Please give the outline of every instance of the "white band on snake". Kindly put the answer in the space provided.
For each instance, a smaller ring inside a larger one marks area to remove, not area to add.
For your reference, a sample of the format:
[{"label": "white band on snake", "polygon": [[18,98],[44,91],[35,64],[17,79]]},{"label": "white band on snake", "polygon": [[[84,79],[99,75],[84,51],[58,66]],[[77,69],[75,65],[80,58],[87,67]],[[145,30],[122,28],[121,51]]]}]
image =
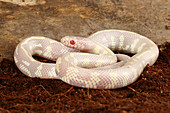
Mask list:
[{"label": "white band on snake", "polygon": [[[158,56],[159,52],[157,45],[149,39],[139,34],[127,31],[119,30],[103,30],[96,33],[87,38],[78,37],[74,36],[67,36],[61,39],[61,42],[56,41],[51,39],[40,36],[33,36],[25,39],[18,44],[15,51],[14,55],[14,59],[17,66],[24,74],[30,77],[37,77],[49,79],[51,78],[55,79],[59,79],[71,85],[85,88],[102,89],[112,89],[124,87],[136,81],[146,66],[148,65],[150,66],[154,64]],[[37,55],[44,58],[56,61],[56,64],[39,62],[32,57],[33,55]],[[123,54],[115,54],[111,51],[116,51],[126,53],[135,54],[131,57]]]}]

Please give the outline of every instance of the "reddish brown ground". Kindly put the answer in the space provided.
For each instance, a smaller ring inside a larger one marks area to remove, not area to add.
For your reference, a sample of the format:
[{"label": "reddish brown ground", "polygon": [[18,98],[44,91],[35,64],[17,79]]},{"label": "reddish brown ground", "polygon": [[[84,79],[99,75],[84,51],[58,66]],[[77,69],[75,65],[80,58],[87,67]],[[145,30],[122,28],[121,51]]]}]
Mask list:
[{"label": "reddish brown ground", "polygon": [[133,112],[166,113],[170,112],[169,100],[170,101],[169,93],[170,89],[169,87],[170,63],[170,44],[166,43],[165,45],[159,46],[160,50],[160,55],[157,61],[153,66],[145,68],[144,72],[142,73],[140,77],[136,82],[129,86],[124,88],[113,90],[100,90],[84,89],[71,86],[59,80],[44,80],[37,78],[30,78],[24,75],[18,70],[13,61],[5,59],[0,63],[0,113],[6,113],[13,112],[11,113],[26,112],[33,112],[37,113],[41,112],[50,112],[48,113],[57,112],[70,112],[79,113],[81,112],[86,113],[93,112],[122,113]]}]

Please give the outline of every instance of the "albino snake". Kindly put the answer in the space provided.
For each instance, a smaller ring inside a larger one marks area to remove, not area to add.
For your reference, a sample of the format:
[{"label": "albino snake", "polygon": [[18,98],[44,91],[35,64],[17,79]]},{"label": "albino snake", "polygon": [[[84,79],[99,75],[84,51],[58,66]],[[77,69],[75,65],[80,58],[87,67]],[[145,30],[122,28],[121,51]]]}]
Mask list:
[{"label": "albino snake", "polygon": [[[149,39],[139,34],[127,31],[119,30],[104,30],[96,33],[87,38],[83,38],[74,36],[67,36],[61,39],[61,42],[56,41],[51,39],[40,36],[34,36],[27,38],[20,42],[16,48],[14,55],[14,59],[17,66],[24,74],[30,77],[50,78],[55,79],[59,79],[65,82],[74,86],[82,87],[86,88],[103,89],[111,89],[120,88],[128,85],[134,82],[140,75],[146,66],[148,65],[150,66],[154,64],[158,56],[159,52],[157,45]],[[31,56],[36,55],[49,59],[56,61],[56,64],[50,63],[44,63],[37,61]],[[135,54],[131,57],[121,54],[115,54],[111,51],[117,51],[125,53]],[[116,63],[118,59],[121,62]]]}]

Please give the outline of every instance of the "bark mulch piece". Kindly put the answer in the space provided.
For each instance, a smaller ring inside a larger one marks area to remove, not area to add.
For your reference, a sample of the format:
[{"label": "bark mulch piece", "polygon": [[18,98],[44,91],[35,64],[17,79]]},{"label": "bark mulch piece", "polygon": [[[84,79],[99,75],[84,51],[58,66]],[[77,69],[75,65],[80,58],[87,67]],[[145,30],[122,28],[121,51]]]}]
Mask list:
[{"label": "bark mulch piece", "polygon": [[85,89],[71,86],[59,80],[47,79],[31,78],[26,76],[19,71],[13,61],[4,58],[0,64],[0,113],[10,113],[29,112],[42,113],[47,112],[51,113],[56,112],[66,112],[81,113],[79,112],[87,113],[93,112],[122,113],[133,112],[166,113],[170,113],[170,109],[169,102],[170,99],[169,94],[170,89],[169,85],[170,65],[170,43],[166,43],[160,46],[159,45],[160,53],[159,57],[157,61],[154,65],[150,67],[146,67],[144,71],[136,82],[126,87],[118,89],[110,90],[103,90]]}]

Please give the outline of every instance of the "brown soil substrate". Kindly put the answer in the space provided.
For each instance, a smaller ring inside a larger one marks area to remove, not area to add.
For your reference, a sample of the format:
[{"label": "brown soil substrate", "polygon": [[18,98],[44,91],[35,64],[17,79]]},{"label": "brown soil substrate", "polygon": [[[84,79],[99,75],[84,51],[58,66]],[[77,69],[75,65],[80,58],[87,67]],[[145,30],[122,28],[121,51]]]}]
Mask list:
[{"label": "brown soil substrate", "polygon": [[31,78],[26,76],[19,71],[16,66],[14,62],[4,58],[0,64],[0,113],[9,113],[29,112],[42,113],[47,112],[51,113],[56,112],[66,112],[81,113],[79,112],[87,113],[92,112],[123,113],[132,112],[166,113],[170,112],[169,99],[169,91],[170,59],[170,43],[165,43],[167,44],[159,46],[160,50],[160,54],[158,60],[154,65],[150,67],[146,67],[144,71],[136,82],[126,87],[118,89],[110,90],[103,90],[85,89],[71,86],[59,80],[48,80],[36,78]]}]

